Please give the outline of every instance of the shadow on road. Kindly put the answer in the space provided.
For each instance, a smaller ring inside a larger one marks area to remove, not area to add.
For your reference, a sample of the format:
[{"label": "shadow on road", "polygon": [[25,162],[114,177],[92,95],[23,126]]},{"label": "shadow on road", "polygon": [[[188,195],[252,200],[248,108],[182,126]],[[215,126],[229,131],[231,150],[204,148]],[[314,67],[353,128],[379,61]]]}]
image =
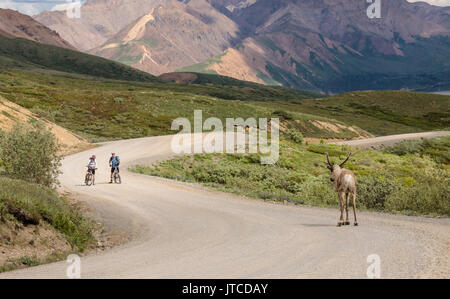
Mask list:
[{"label": "shadow on road", "polygon": [[94,183],[96,184],[92,186],[88,186],[84,184],[78,184],[74,186],[78,187],[92,187],[98,185],[122,185],[117,183],[102,182],[100,183]]},{"label": "shadow on road", "polygon": [[334,227],[337,225],[329,224],[301,224],[301,225],[309,227]]}]

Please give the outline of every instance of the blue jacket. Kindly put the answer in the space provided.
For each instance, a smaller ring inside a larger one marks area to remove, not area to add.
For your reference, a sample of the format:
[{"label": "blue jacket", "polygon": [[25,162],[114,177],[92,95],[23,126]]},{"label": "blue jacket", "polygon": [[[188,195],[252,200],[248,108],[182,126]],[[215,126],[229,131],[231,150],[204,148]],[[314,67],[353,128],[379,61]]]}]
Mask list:
[{"label": "blue jacket", "polygon": [[118,156],[113,157],[115,158],[111,157],[110,156],[109,163],[111,163],[112,167],[116,167],[119,166],[120,159],[119,156]]}]

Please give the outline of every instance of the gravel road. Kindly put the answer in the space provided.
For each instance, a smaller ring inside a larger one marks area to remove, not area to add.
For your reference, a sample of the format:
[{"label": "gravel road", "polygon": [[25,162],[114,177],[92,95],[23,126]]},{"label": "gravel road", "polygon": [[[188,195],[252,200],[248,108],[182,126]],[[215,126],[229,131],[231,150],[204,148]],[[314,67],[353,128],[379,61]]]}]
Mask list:
[{"label": "gravel road", "polygon": [[335,142],[332,144],[348,145],[361,148],[378,148],[384,146],[390,146],[403,141],[408,140],[415,140],[423,138],[427,139],[440,137],[445,136],[450,136],[450,131],[436,131],[434,132],[416,133],[385,136],[365,139],[348,141]]},{"label": "gravel road", "polygon": [[[336,201],[336,209],[323,209],[271,203],[204,189],[199,186],[134,174],[127,171],[127,167],[137,163],[147,163],[171,157],[170,137],[164,136],[104,143],[98,148],[67,157],[63,160],[61,181],[64,190],[70,192],[89,205],[98,218],[108,226],[121,230],[131,238],[130,242],[101,253],[84,256],[81,260],[81,278],[365,278],[368,265],[367,259],[369,255],[376,254],[381,258],[381,278],[441,277],[450,278],[450,220],[392,215],[365,212],[359,213],[359,226],[336,227],[339,214]],[[68,264],[64,261],[1,274],[0,278],[65,278]],[[122,161],[121,170],[124,182],[120,185],[109,185],[107,161],[112,151],[118,153]],[[97,185],[93,187],[82,186],[82,180],[88,156],[96,153],[100,165],[97,174]]]}]

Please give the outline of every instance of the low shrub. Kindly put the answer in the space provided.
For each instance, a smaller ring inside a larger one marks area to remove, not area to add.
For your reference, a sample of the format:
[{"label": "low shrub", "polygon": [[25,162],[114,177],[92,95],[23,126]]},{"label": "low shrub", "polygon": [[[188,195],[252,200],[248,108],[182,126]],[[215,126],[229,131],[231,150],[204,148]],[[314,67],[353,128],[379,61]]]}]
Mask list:
[{"label": "low shrub", "polygon": [[436,170],[428,174],[423,175],[417,182],[417,183],[407,188],[400,188],[396,190],[392,194],[385,202],[387,211],[404,212],[411,214],[425,215],[429,214],[434,215],[450,215],[450,176],[447,170],[436,169]]},{"label": "low shrub", "polygon": [[396,191],[400,189],[400,187],[393,178],[386,178],[381,175],[376,176],[363,176],[358,178],[357,187],[357,195],[358,203],[368,209],[372,209],[376,210],[381,211],[385,210],[385,206],[386,202],[391,195]]},{"label": "low shrub", "polygon": [[5,175],[12,178],[24,180],[31,183],[36,183],[49,187],[57,185],[57,179],[61,159],[58,154],[59,146],[55,137],[50,131],[46,130],[45,126],[39,122],[24,124],[18,124],[8,133],[3,133],[0,137],[0,147],[1,167]]},{"label": "low shrub", "polygon": [[296,143],[301,144],[303,143],[304,139],[304,138],[301,132],[298,131],[293,129],[290,129],[285,132],[285,133],[288,138]]},{"label": "low shrub", "polygon": [[309,145],[307,149],[308,151],[319,154],[325,155],[325,153],[328,153],[330,157],[334,157],[347,156],[348,152],[345,151],[340,148],[341,147],[324,144],[322,140],[322,144],[317,144]]},{"label": "low shrub", "polygon": [[334,186],[324,177],[319,177],[317,178],[313,177],[309,177],[301,186],[301,190],[298,194],[298,202],[304,204],[319,206],[336,206],[338,202],[337,194],[334,190]]},{"label": "low shrub", "polygon": [[385,148],[385,152],[401,156],[409,154],[418,154],[422,156],[426,155],[432,158],[435,162],[448,165],[450,164],[450,139],[449,135],[444,137],[433,139],[426,139],[409,141],[405,141],[401,142],[389,147]]},{"label": "low shrub", "polygon": [[282,120],[293,120],[294,118],[290,113],[284,110],[278,110],[273,112],[273,117],[280,118]]},{"label": "low shrub", "polygon": [[392,154],[401,155],[411,154],[420,153],[423,149],[423,141],[419,140],[410,140],[408,141],[403,141],[385,149],[385,151]]}]

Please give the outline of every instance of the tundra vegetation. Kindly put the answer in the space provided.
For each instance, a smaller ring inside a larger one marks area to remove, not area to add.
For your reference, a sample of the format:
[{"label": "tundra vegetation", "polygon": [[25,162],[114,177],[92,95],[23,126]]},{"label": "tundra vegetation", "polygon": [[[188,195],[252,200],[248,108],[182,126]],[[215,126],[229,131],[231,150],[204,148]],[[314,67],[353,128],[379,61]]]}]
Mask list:
[{"label": "tundra vegetation", "polygon": [[8,134],[1,133],[0,146],[0,157],[3,168],[3,174],[11,178],[21,179],[30,183],[40,184],[47,187],[51,187],[57,184],[57,175],[59,174],[60,158],[58,154],[59,146],[54,135],[50,132],[46,130],[44,125],[38,121],[30,124],[17,123]]},{"label": "tundra vegetation", "polygon": [[325,153],[328,152],[332,163],[345,160],[349,151],[355,152],[345,167],[355,173],[357,179],[358,209],[413,215],[450,216],[450,151],[450,137],[444,137],[432,140],[419,141],[420,147],[407,150],[402,149],[408,144],[398,144],[392,147],[380,150],[359,150],[345,146],[322,144],[310,145],[297,143],[287,136],[280,143],[280,160],[274,165],[260,165],[260,155],[249,154],[245,155],[226,155],[210,154],[179,157],[171,160],[156,163],[150,166],[136,166],[133,170],[139,173],[190,182],[198,182],[213,188],[242,195],[273,201],[286,201],[298,204],[325,207],[336,207],[338,203],[335,190],[325,161]]},{"label": "tundra vegetation", "polygon": [[[417,132],[449,128],[449,108],[450,97],[432,94],[388,91],[355,92],[327,98],[323,98],[319,95],[278,87],[269,87],[233,80],[220,80],[214,76],[202,75],[208,84],[179,84],[152,82],[128,82],[88,77],[80,75],[57,73],[42,70],[37,73],[31,72],[5,71],[0,73],[0,94],[7,99],[33,111],[41,117],[49,120],[92,141],[99,141],[171,134],[171,121],[179,117],[185,117],[192,120],[194,110],[202,110],[204,118],[218,117],[223,120],[227,117],[257,118],[262,117],[279,117],[284,127],[300,132],[307,138],[338,138],[347,139],[367,135],[382,135]],[[337,126],[325,128],[316,121],[330,123]],[[353,129],[343,128],[351,125]]]},{"label": "tundra vegetation", "polygon": [[[59,147],[53,134],[45,129],[43,125],[38,122],[23,124],[19,123],[8,132],[0,132],[0,245],[5,251],[23,241],[20,232],[26,228],[34,228],[31,242],[36,246],[47,249],[45,244],[34,244],[34,238],[39,235],[39,231],[52,230],[55,234],[63,236],[69,245],[70,252],[82,252],[93,242],[93,224],[81,214],[79,210],[73,207],[67,199],[55,192],[54,187],[58,184],[57,178],[60,161],[58,154]],[[0,258],[0,272],[20,267],[36,265],[62,256],[64,253],[58,248],[48,256],[41,258],[34,256],[26,255],[16,258]]]}]

